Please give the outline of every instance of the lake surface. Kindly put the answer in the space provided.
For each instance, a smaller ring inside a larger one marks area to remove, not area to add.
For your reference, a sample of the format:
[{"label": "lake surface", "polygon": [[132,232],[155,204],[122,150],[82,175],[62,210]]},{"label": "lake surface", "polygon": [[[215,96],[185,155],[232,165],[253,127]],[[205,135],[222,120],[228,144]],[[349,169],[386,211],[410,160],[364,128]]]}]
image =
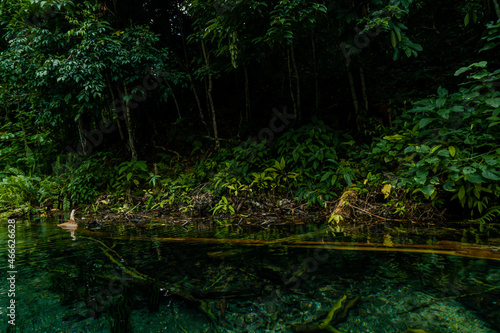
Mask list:
[{"label": "lake surface", "polygon": [[[471,228],[460,230],[430,228],[416,229],[406,226],[341,229],[319,224],[300,224],[293,227],[274,225],[267,229],[238,226],[225,226],[223,222],[210,226],[203,223],[140,221],[106,227],[95,223],[77,228],[74,241],[69,232],[56,226],[60,222],[53,220],[16,221],[16,255],[13,274],[9,274],[7,220],[0,224],[1,269],[4,277],[0,289],[2,299],[0,331],[8,330],[9,301],[14,298],[16,332],[310,332],[404,332],[409,329],[420,329],[430,332],[500,332],[500,239],[497,225],[481,231]],[[15,274],[15,297],[8,296],[12,280],[5,279]]]}]

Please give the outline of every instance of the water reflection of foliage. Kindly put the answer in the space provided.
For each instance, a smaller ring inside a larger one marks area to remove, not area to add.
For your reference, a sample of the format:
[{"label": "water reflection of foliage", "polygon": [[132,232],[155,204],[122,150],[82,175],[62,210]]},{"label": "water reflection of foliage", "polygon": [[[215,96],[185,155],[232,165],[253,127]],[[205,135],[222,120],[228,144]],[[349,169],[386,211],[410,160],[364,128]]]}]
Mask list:
[{"label": "water reflection of foliage", "polygon": [[126,289],[123,294],[116,298],[114,302],[109,306],[107,313],[107,319],[110,326],[110,333],[126,333],[132,330],[130,318],[131,316],[133,301],[133,297],[131,293],[130,289]]},{"label": "water reflection of foliage", "polygon": [[90,297],[92,292],[92,285],[95,284],[97,272],[95,266],[88,261],[83,260],[74,265],[60,265],[56,268],[46,268],[51,272],[50,277],[50,290],[60,295],[61,301],[63,305],[68,305],[78,300],[83,301]]}]

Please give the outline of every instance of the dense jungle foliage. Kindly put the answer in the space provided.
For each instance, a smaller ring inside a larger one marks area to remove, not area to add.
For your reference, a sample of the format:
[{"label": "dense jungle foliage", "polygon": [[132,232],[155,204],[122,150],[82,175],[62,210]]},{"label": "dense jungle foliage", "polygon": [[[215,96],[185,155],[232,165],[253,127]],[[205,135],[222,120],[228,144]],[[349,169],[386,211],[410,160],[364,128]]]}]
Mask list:
[{"label": "dense jungle foliage", "polygon": [[[236,214],[255,207],[283,206],[288,201],[303,209],[331,208],[348,188],[362,198],[371,198],[392,210],[389,216],[418,219],[415,209],[420,204],[429,205],[449,218],[474,218],[484,223],[500,215],[500,9],[498,0],[426,0],[250,1],[246,0],[186,1],[139,1],[3,0],[0,4],[0,100],[0,206],[3,213],[18,209],[26,214],[82,206],[95,210],[106,204],[120,210],[170,208],[187,213],[207,208],[212,214]],[[332,214],[331,221],[342,218]],[[196,203],[203,198],[204,206]]]}]

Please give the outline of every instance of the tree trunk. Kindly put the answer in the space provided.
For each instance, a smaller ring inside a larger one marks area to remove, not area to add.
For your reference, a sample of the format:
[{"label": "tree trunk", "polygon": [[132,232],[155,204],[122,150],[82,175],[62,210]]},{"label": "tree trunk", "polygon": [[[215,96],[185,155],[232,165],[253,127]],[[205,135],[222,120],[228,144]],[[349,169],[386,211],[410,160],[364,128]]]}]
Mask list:
[{"label": "tree trunk", "polygon": [[301,120],[301,105],[300,84],[300,78],[295,58],[295,54],[294,50],[293,43],[291,43],[290,46],[292,62],[295,74],[296,81],[297,103],[297,120]]},{"label": "tree trunk", "polygon": [[205,61],[208,71],[208,85],[207,94],[209,102],[209,106],[211,111],[214,136],[215,144],[215,149],[218,151],[220,148],[220,140],[219,142],[217,123],[215,109],[212,96],[212,91],[213,87],[212,76],[209,64],[209,60],[205,44],[202,41],[201,46],[202,44],[202,50]]},{"label": "tree trunk", "polygon": [[497,16],[497,17],[500,21],[500,8],[499,4],[497,0],[493,0],[494,8],[495,8],[495,12]]},{"label": "tree trunk", "polygon": [[245,88],[244,86],[245,94],[245,114],[244,116],[242,109],[240,112],[240,118],[238,128],[238,138],[240,135],[241,129],[243,121],[244,118],[247,123],[248,123],[249,117],[250,103],[249,90],[248,73],[246,65],[245,64],[243,68],[244,70],[244,80]]},{"label": "tree trunk", "polygon": [[210,135],[210,132],[203,113],[203,109],[201,105],[201,103],[196,87],[192,78],[191,74],[188,73],[189,81],[190,79],[191,86],[197,105],[199,112],[200,118],[206,129],[208,134]]},{"label": "tree trunk", "polygon": [[180,109],[174,92],[167,80],[165,80],[165,82],[168,88],[171,90],[173,99],[175,104],[178,115],[178,119],[181,119]]},{"label": "tree trunk", "polygon": [[125,99],[126,98],[128,97],[128,91],[125,83],[123,83],[124,90],[125,94],[124,99],[125,103],[125,119],[129,141],[129,147],[131,151],[132,156],[132,160],[138,159],[137,158],[137,154],[134,143],[133,132],[131,121],[130,108],[128,100]]},{"label": "tree trunk", "polygon": [[358,132],[361,132],[361,129],[359,115],[359,105],[355,88],[354,80],[351,71],[350,65],[346,63],[348,78],[350,85],[351,93],[353,101],[354,111],[355,117],[355,121],[357,128]]},{"label": "tree trunk", "polygon": [[[121,140],[124,141],[125,139],[125,138],[121,125],[120,119],[117,116],[116,118],[117,126],[118,128]],[[114,115],[116,116],[116,110],[113,110]]]},{"label": "tree trunk", "polygon": [[313,64],[314,77],[315,85],[315,109],[318,110],[319,108],[320,93],[319,88],[319,83],[317,66],[316,49],[315,47],[314,34],[311,39],[312,44]]},{"label": "tree trunk", "polygon": [[208,94],[208,80],[206,76],[203,80],[205,91],[205,101],[206,107],[210,114],[211,111],[209,99]]},{"label": "tree trunk", "polygon": [[[27,133],[24,126],[23,119],[22,120],[19,116],[18,121],[18,122],[21,126],[22,134],[24,145],[25,150],[26,154],[26,158],[28,158],[28,155],[29,149],[26,134]],[[21,115],[19,101],[17,104],[17,113]]]},{"label": "tree trunk", "polygon": [[245,86],[245,102],[246,100],[245,107],[245,121],[249,122],[250,104],[250,98],[249,87],[249,83],[247,67],[245,64],[244,68]]},{"label": "tree trunk", "polygon": [[78,119],[78,129],[80,141],[80,144],[82,148],[82,152],[85,156],[87,151],[86,140],[83,131],[83,122],[82,115],[80,115]]},{"label": "tree trunk", "polygon": [[294,111],[295,116],[297,119],[298,115],[297,106],[293,90],[292,81],[292,72],[291,68],[290,51],[291,50],[287,49],[287,60],[289,79],[289,85],[290,95],[292,100]]},{"label": "tree trunk", "polygon": [[[147,110],[145,110],[146,117],[148,118],[148,121],[150,125],[153,129],[153,134],[152,139],[154,142],[154,138],[160,134],[158,133],[156,123]],[[158,108],[159,110],[159,107]]]},{"label": "tree trunk", "polygon": [[119,131],[120,137],[122,141],[125,139],[124,136],[120,121],[120,120],[117,115],[116,108],[115,110],[115,105],[114,100],[115,102],[115,96],[110,82],[108,77],[108,87],[110,91],[112,99],[113,102],[111,103],[112,113],[112,119],[115,120],[116,120],[118,129]]},{"label": "tree trunk", "polygon": [[[191,86],[197,105],[200,117],[201,120],[205,127],[207,131],[208,135],[210,135],[210,131],[204,117],[203,110],[199,96],[196,87],[192,78],[191,71],[189,64],[187,53],[187,50],[185,40],[185,36],[182,22],[180,18],[182,16],[178,15],[177,16],[178,20],[182,38],[184,58],[185,64],[185,69],[188,75],[188,76]],[[180,60],[179,63],[181,63]]]},{"label": "tree trunk", "polygon": [[367,113],[368,111],[369,104],[366,92],[366,88],[365,81],[364,71],[362,67],[360,66],[359,68],[360,80],[362,92],[362,95],[364,103],[365,112]]}]

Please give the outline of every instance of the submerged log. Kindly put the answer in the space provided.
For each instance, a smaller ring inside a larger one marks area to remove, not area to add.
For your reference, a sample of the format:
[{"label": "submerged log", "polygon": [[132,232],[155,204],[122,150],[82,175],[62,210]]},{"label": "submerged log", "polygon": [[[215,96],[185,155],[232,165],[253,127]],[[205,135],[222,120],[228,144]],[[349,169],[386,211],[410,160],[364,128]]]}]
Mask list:
[{"label": "submerged log", "polygon": [[353,308],[360,300],[360,296],[348,299],[347,295],[344,295],[343,297],[336,301],[327,315],[325,319],[304,324],[293,324],[291,327],[293,332],[298,333],[320,333],[324,332],[335,333],[340,333],[333,326],[338,323],[347,319],[348,314],[349,310]]},{"label": "submerged log", "polygon": [[427,253],[489,259],[496,260],[500,260],[500,247],[496,246],[482,245],[449,241],[441,241],[436,245],[420,244],[396,244],[389,246],[385,244],[371,243],[338,242],[316,241],[292,241],[292,242],[277,240],[233,239],[199,238],[176,238],[156,237],[134,236],[119,236],[106,233],[86,230],[84,228],[80,233],[104,238],[143,241],[153,241],[158,242],[194,244],[198,243],[203,244],[230,244],[250,246],[280,246],[292,248],[305,248],[331,250],[366,251],[402,252],[415,253]]},{"label": "submerged log", "polygon": [[341,333],[341,332],[333,328],[328,326],[329,327],[320,328],[320,327],[316,325],[300,324],[295,324],[293,325],[292,326],[292,331],[295,333]]}]

